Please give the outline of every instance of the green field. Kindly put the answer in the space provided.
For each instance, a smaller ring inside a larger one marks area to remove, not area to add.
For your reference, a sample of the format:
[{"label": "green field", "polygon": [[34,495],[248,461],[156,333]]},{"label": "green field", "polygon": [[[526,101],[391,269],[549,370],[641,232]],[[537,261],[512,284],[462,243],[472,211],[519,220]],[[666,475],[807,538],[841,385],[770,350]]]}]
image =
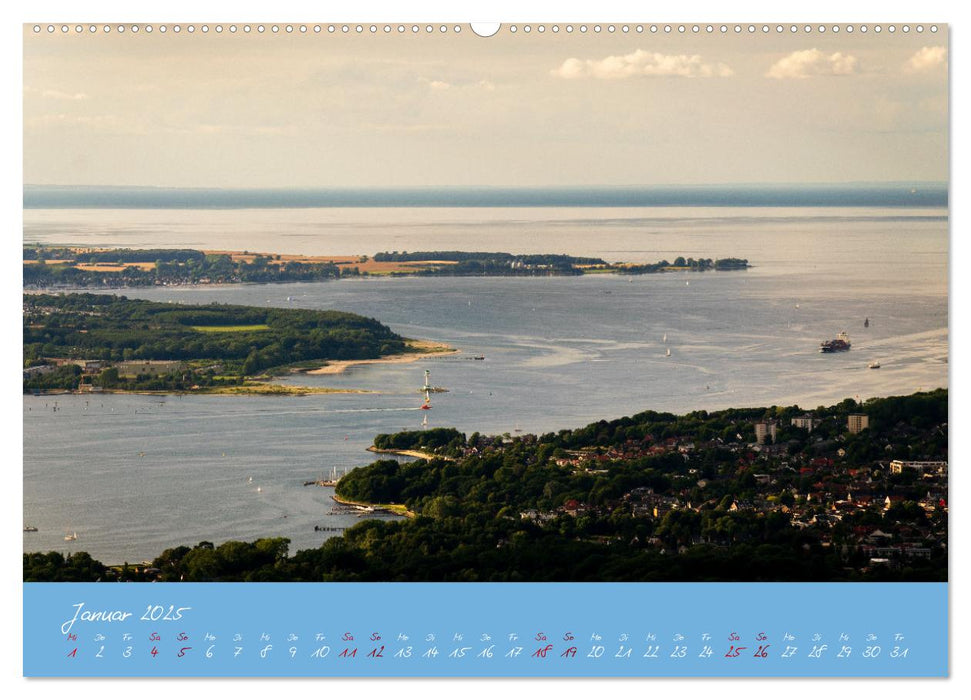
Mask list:
[{"label": "green field", "polygon": [[[80,358],[108,363],[86,377],[81,365],[73,364],[26,377],[24,391],[77,390],[81,383],[101,386],[104,390],[192,390],[237,383],[243,378],[256,376],[269,369],[298,365],[321,366],[331,360],[349,361],[374,359],[408,351],[403,339],[375,320],[343,312],[251,307],[219,304],[192,305],[170,304],[95,294],[25,294],[23,298],[23,356],[25,368],[47,364],[49,358]],[[120,362],[161,360],[189,364],[184,370],[131,380],[121,376],[113,365]]]},{"label": "green field", "polygon": [[194,330],[201,332],[211,333],[226,332],[249,332],[270,330],[270,326],[263,324],[257,324],[253,325],[228,325],[206,326],[189,326]]}]

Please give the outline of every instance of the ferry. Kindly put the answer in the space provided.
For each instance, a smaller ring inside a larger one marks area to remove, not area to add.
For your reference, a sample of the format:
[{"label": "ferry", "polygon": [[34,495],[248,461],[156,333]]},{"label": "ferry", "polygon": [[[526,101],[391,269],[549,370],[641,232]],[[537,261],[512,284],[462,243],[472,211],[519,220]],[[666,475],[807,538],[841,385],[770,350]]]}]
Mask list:
[{"label": "ferry", "polygon": [[835,352],[850,351],[851,345],[848,335],[845,331],[841,331],[838,335],[836,339],[825,341],[820,343],[820,353],[831,353]]}]

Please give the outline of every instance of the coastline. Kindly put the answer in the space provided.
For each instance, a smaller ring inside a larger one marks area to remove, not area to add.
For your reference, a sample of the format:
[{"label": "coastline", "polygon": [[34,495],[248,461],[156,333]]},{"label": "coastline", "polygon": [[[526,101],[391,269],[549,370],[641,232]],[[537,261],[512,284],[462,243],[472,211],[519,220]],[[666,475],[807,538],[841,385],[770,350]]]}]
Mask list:
[{"label": "coastline", "polygon": [[456,461],[451,457],[415,450],[402,450],[384,449],[376,448],[373,444],[367,448],[367,451],[377,454],[387,454],[412,457],[420,459],[430,460],[435,459],[442,459],[448,461]]},{"label": "coastline", "polygon": [[345,506],[368,507],[373,508],[377,511],[385,511],[394,515],[410,518],[416,517],[415,513],[407,509],[406,506],[397,504],[379,504],[354,501],[340,497],[335,494],[331,498],[336,502]]},{"label": "coastline", "polygon": [[393,355],[389,355],[378,358],[359,360],[344,360],[330,361],[320,368],[306,371],[305,374],[314,375],[321,375],[340,374],[350,367],[359,365],[382,364],[398,364],[409,363],[428,358],[457,354],[461,351],[446,344],[420,340],[406,339],[406,345],[415,351]]},{"label": "coastline", "polygon": [[107,395],[138,395],[155,396],[178,395],[221,395],[298,396],[318,394],[371,394],[379,392],[361,389],[293,386],[268,383],[252,383],[254,384],[210,387],[188,390],[141,390],[107,389],[99,391],[84,391],[65,389],[56,389],[34,392],[24,392],[23,396],[43,396],[76,395],[92,396]]}]

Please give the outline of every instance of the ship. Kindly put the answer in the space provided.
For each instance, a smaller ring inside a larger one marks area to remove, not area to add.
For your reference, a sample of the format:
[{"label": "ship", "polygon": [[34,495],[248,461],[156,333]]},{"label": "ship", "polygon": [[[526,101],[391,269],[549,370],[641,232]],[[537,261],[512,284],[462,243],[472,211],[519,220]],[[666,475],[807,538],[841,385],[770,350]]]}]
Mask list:
[{"label": "ship", "polygon": [[852,347],[848,336],[845,331],[841,331],[838,335],[836,339],[825,341],[820,343],[820,353],[827,353],[847,351]]}]

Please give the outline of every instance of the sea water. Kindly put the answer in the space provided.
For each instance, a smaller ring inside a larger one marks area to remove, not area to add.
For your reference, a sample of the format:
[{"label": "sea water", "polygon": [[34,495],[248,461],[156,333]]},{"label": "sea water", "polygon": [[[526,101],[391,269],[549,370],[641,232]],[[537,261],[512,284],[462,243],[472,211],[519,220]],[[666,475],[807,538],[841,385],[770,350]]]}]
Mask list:
[{"label": "sea water", "polygon": [[[947,217],[940,209],[857,209],[683,208],[662,209],[393,209],[25,211],[25,241],[142,247],[184,247],[312,254],[371,254],[384,250],[480,250],[563,253],[643,262],[689,257],[747,257],[753,267],[746,271],[520,278],[364,278],[321,283],[125,289],[128,297],[185,303],[211,302],[350,311],[379,319],[407,337],[446,342],[462,352],[407,364],[354,366],[339,375],[292,375],[284,383],[367,392],[282,396],[24,396],[24,518],[40,531],[24,534],[24,551],[85,551],[110,564],[152,558],[169,546],[272,536],[290,537],[292,551],[316,546],[332,534],[313,527],[351,527],[360,517],[336,508],[329,488],[302,485],[371,462],[367,448],[375,434],[418,428],[426,415],[430,426],[453,426],[468,434],[543,433],[651,409],[669,411],[794,404],[810,409],[844,399],[904,394],[948,386]],[[854,347],[849,353],[819,354],[817,345],[842,330],[848,331]],[[432,394],[432,411],[420,411],[425,369],[434,384],[449,391]]]}]

